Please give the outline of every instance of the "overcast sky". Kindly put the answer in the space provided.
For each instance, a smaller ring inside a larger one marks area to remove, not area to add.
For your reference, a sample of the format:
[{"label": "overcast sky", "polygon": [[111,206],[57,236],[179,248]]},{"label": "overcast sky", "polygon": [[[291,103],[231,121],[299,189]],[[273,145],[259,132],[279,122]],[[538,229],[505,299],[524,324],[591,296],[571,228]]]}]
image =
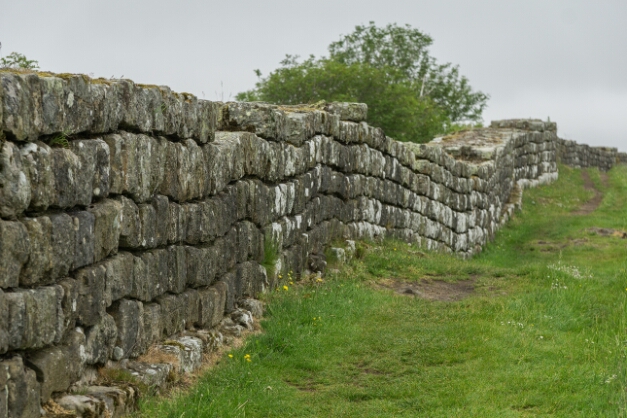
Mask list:
[{"label": "overcast sky", "polygon": [[91,74],[96,77],[125,77],[140,83],[167,85],[176,91],[191,93],[210,100],[230,100],[238,92],[252,88],[256,80],[253,69],[260,69],[265,75],[277,67],[286,54],[325,56],[329,44],[359,25],[374,21],[379,27],[389,23],[408,24],[432,36],[434,40],[431,52],[439,61],[457,63],[473,87],[491,95],[483,120],[523,117],[550,118],[558,123],[558,134],[562,137],[593,145],[613,146],[627,152],[627,0],[384,0],[325,0],[307,1],[285,0],[173,1],[91,0],[0,0],[0,40],[4,57],[14,50],[39,61],[42,70]]}]

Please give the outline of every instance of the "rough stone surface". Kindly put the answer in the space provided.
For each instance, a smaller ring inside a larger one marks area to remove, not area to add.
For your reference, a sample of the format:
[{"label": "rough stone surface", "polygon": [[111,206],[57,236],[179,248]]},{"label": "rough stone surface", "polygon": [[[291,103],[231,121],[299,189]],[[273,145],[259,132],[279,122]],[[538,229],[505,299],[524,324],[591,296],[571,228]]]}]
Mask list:
[{"label": "rough stone surface", "polygon": [[263,303],[258,300],[250,298],[246,298],[238,302],[238,306],[243,309],[250,312],[253,316],[258,319],[263,316]]},{"label": "rough stone surface", "polygon": [[[335,258],[350,257],[355,251],[354,240],[392,238],[407,241],[419,247],[469,257],[479,252],[520,206],[523,189],[555,181],[559,163],[607,170],[619,163],[627,163],[627,155],[610,148],[590,147],[558,138],[556,123],[524,119],[496,121],[488,128],[463,131],[422,144],[399,143],[366,123],[367,106],[353,103],[283,106],[260,103],[222,103],[206,101],[162,87],[138,85],[129,80],[93,80],[83,75],[22,74],[0,73],[0,274],[0,355],[17,371],[11,384],[0,372],[0,399],[7,399],[7,407],[0,406],[0,418],[14,410],[21,416],[39,412],[39,403],[90,371],[114,360],[121,364],[144,353],[148,346],[185,332],[200,338],[176,343],[181,364],[194,363],[197,341],[204,341],[205,348],[220,345],[224,335],[238,335],[262,314],[262,307],[251,298],[278,285],[280,275],[325,271],[325,251],[331,242],[347,242],[345,248],[335,248]],[[84,415],[110,413],[114,415],[133,403],[131,394],[96,388],[87,397],[63,397],[64,404]],[[66,146],[44,144],[62,133],[70,139]],[[63,362],[78,368],[58,369]]]},{"label": "rough stone surface", "polygon": [[19,222],[6,221],[0,220],[0,288],[18,287],[19,283],[21,271],[29,256],[30,250],[30,241],[28,231],[25,225]]},{"label": "rough stone surface", "polygon": [[35,372],[29,368],[25,366],[21,357],[15,355],[15,357],[0,361],[0,379],[4,379],[3,389],[5,389],[7,417],[32,418],[36,418],[40,417],[40,385],[37,380]]}]

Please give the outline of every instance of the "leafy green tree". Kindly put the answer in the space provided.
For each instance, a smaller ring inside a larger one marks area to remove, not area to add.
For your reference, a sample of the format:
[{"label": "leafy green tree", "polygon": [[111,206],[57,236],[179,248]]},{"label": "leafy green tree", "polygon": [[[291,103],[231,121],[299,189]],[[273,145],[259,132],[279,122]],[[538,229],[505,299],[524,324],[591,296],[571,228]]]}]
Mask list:
[{"label": "leafy green tree", "polygon": [[459,75],[458,67],[447,64],[440,65],[427,53],[433,39],[410,26],[389,25],[380,29],[371,22],[368,26],[357,26],[354,32],[329,45],[329,56],[316,59],[313,55],[301,62],[297,56],[287,55],[280,67],[265,77],[255,70],[259,79],[254,89],[237,95],[238,100],[288,104],[311,103],[321,100],[365,102],[369,107],[369,123],[382,127],[388,135],[402,141],[425,142],[444,132],[455,123],[480,121],[488,96],[472,90],[466,78]]},{"label": "leafy green tree", "polygon": [[22,54],[15,52],[13,52],[6,57],[0,59],[0,68],[12,68],[35,69],[39,69],[38,61],[34,60],[29,60]]},{"label": "leafy green tree", "polygon": [[404,82],[402,72],[389,68],[383,70],[367,64],[358,63],[347,65],[328,59],[316,59],[312,56],[302,62],[293,56],[288,56],[282,62],[281,67],[259,81],[255,90],[238,94],[237,99],[245,101],[261,101],[285,104],[313,103],[322,100],[332,101],[363,102],[369,105],[368,118],[371,124],[383,127],[387,135],[403,141],[411,141],[417,138],[431,138],[439,133],[447,119],[445,114],[427,98],[420,100],[416,95],[411,86]]}]

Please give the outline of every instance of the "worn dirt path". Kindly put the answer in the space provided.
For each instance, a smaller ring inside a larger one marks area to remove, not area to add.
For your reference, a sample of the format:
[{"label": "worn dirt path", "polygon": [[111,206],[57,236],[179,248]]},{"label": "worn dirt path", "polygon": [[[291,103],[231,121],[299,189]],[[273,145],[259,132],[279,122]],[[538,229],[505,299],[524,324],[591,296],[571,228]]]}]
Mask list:
[{"label": "worn dirt path", "polygon": [[[603,198],[603,193],[596,187],[589,174],[587,170],[582,170],[582,175],[584,182],[584,188],[594,192],[594,197],[590,200],[582,205],[577,211],[573,212],[573,215],[586,215],[591,213],[595,211],[599,206]],[[604,187],[608,186],[609,179],[607,173],[601,172],[600,174],[602,183]]]}]

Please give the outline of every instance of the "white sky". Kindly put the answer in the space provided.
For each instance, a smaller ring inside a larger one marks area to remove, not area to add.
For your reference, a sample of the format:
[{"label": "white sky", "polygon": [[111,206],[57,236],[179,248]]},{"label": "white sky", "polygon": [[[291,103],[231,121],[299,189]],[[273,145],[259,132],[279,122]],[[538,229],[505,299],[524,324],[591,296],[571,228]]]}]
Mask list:
[{"label": "white sky", "polygon": [[558,123],[558,133],[562,137],[593,145],[613,146],[627,152],[627,0],[334,0],[299,1],[295,0],[232,0],[228,1],[170,0],[135,1],[131,0],[0,0],[0,40],[4,57],[14,50],[39,61],[42,70],[91,74],[96,77],[125,77],[140,83],[167,85],[177,91],[194,93],[199,98],[229,100],[238,92],[253,88],[256,78],[252,70],[258,68],[265,74],[275,69],[286,54],[325,56],[329,44],[359,25],[373,20],[379,27],[389,23],[409,24],[435,38],[431,52],[439,61],[457,63],[474,88],[490,94],[489,108],[484,112],[484,120],[523,117],[550,118]]}]

